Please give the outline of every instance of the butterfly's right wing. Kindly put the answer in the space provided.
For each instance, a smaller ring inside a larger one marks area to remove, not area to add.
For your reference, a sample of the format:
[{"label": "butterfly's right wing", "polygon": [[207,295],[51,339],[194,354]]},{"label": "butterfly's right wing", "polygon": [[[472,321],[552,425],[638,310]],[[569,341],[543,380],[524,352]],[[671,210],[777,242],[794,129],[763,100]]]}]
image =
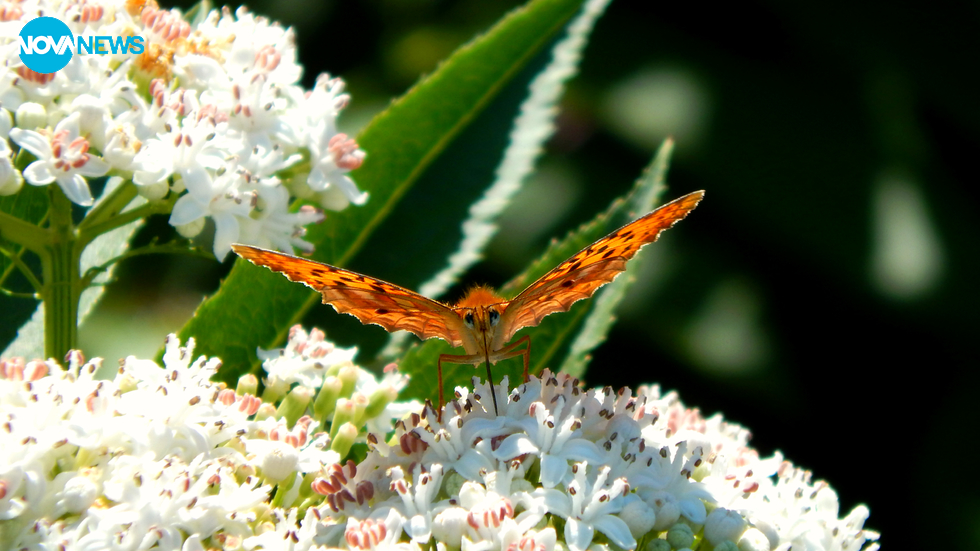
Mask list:
[{"label": "butterfly's right wing", "polygon": [[677,199],[636,220],[599,240],[571,257],[530,285],[508,304],[501,320],[501,331],[503,342],[507,342],[520,328],[538,325],[544,317],[552,313],[568,311],[574,302],[591,297],[600,286],[610,282],[626,268],[626,263],[646,244],[657,240],[660,234],[683,218],[696,207],[704,195],[704,191],[697,191]]},{"label": "butterfly's right wing", "polygon": [[454,347],[462,346],[462,340],[460,334],[464,329],[459,316],[447,306],[406,289],[384,281],[326,264],[248,245],[233,244],[232,248],[237,254],[253,263],[283,274],[291,281],[302,283],[322,293],[323,303],[332,305],[337,312],[351,314],[363,323],[379,325],[389,332],[400,330],[410,331],[423,340],[435,337],[447,341]]}]

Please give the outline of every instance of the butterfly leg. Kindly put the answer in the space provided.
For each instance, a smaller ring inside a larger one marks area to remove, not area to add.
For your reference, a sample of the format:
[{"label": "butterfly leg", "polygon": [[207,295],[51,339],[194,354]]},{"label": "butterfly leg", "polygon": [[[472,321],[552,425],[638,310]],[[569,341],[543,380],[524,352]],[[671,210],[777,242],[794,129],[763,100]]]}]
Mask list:
[{"label": "butterfly leg", "polygon": [[[507,359],[522,355],[524,365],[523,382],[529,382],[529,367],[530,345],[530,339],[529,335],[525,335],[513,343],[493,353],[492,360],[495,363],[500,360]],[[519,349],[523,344],[527,344],[523,349]]]}]

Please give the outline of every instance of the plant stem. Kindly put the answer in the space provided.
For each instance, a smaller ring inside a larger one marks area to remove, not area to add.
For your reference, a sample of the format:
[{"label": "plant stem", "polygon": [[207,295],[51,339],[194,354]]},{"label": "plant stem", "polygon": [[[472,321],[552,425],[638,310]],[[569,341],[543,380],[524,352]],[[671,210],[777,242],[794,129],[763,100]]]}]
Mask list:
[{"label": "plant stem", "polygon": [[0,238],[4,239],[10,242],[24,247],[36,253],[40,254],[45,248],[49,239],[49,235],[45,235],[47,230],[42,229],[35,225],[3,212],[0,212]]},{"label": "plant stem", "polygon": [[43,303],[45,318],[45,357],[59,359],[64,358],[68,351],[77,347],[78,304],[81,292],[79,268],[80,268],[80,250],[76,248],[77,243],[72,220],[71,203],[58,186],[50,186],[50,228],[52,239],[47,250],[47,254],[42,255],[43,275],[45,288]]},{"label": "plant stem", "polygon": [[84,232],[86,228],[104,222],[117,214],[131,202],[137,195],[137,187],[130,181],[125,181],[119,185],[111,192],[109,196],[102,200],[86,214],[85,218],[79,223],[79,231]]},{"label": "plant stem", "polygon": [[102,222],[86,226],[82,224],[79,228],[79,243],[82,249],[98,236],[137,220],[149,217],[154,214],[170,213],[177,198],[175,193],[171,193],[166,199],[150,202],[138,207],[116,215]]}]

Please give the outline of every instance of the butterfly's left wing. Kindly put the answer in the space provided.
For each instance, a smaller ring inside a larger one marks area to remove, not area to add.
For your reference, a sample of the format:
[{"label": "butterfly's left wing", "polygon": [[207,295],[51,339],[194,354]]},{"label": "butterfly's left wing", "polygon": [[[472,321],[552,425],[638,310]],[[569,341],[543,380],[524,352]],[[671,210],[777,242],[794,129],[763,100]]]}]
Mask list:
[{"label": "butterfly's left wing", "polygon": [[461,319],[450,307],[399,286],[368,276],[326,264],[248,245],[233,244],[232,249],[239,255],[253,263],[283,274],[291,281],[300,282],[320,292],[325,304],[331,304],[337,312],[351,314],[364,324],[374,324],[382,326],[386,331],[407,330],[424,340],[435,337],[447,341],[454,347],[462,346],[460,332],[464,330]]},{"label": "butterfly's left wing", "polygon": [[632,222],[601,239],[571,257],[530,285],[509,303],[501,319],[503,342],[508,342],[520,328],[538,325],[543,318],[551,313],[568,311],[574,302],[591,297],[600,286],[610,282],[625,269],[626,263],[645,244],[656,241],[662,231],[671,227],[695,208],[704,195],[702,190],[681,197]]}]

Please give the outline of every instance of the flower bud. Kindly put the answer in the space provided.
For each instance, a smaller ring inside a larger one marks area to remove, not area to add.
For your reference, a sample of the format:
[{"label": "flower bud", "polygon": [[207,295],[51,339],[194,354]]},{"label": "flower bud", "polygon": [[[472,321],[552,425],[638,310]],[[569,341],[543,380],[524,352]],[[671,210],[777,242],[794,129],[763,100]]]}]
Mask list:
[{"label": "flower bud", "polygon": [[397,399],[398,392],[390,385],[386,384],[382,384],[371,394],[365,411],[365,415],[367,419],[375,418],[383,412],[387,405]]},{"label": "flower bud", "polygon": [[357,366],[347,365],[340,369],[338,376],[342,383],[341,396],[348,397],[352,395],[355,385],[359,375]]},{"label": "flower bud", "polygon": [[331,424],[330,437],[334,439],[340,426],[346,423],[350,423],[354,421],[355,413],[355,405],[349,400],[345,398],[339,398],[336,403],[336,409]]},{"label": "flower bud", "polygon": [[769,540],[761,531],[755,528],[750,528],[744,532],[739,540],[737,546],[739,551],[770,551],[771,547]]},{"label": "flower bud", "polygon": [[34,130],[48,125],[47,113],[43,105],[32,102],[25,102],[17,108],[15,116],[18,128],[29,130]]},{"label": "flower bud", "polygon": [[694,542],[694,535],[691,527],[683,523],[677,523],[668,530],[666,540],[675,549],[688,548],[692,546]]},{"label": "flower bud", "polygon": [[[197,236],[205,228],[205,219],[203,217],[188,223],[176,226],[176,230],[181,236],[189,239]],[[158,184],[152,184],[148,186],[137,186],[137,191],[147,188],[152,188]],[[165,188],[166,186],[165,181],[163,183]]]},{"label": "flower bud", "polygon": [[438,542],[445,544],[448,548],[453,549],[460,548],[462,537],[467,531],[469,511],[460,507],[449,507],[441,512],[434,518],[432,526],[432,534]]},{"label": "flower bud", "polygon": [[[137,185],[136,188],[139,195],[150,201],[159,200],[166,196],[169,191],[169,186],[168,181],[164,180],[153,184],[143,185]],[[190,238],[195,236],[204,228],[205,218],[202,217],[192,222],[176,227],[177,231],[184,237]],[[184,232],[192,232],[189,236]],[[195,231],[195,226],[199,226]]]},{"label": "flower bud", "polygon": [[653,528],[656,519],[656,515],[653,509],[640,499],[633,494],[630,494],[627,499],[631,498],[619,513],[619,518],[625,522],[634,538],[639,539]]},{"label": "flower bud", "polygon": [[264,454],[259,465],[262,473],[265,478],[272,482],[279,482],[296,473],[299,463],[299,454],[297,450],[288,444],[280,442],[270,442],[274,447]]},{"label": "flower bud", "polygon": [[330,446],[331,450],[336,452],[342,457],[346,456],[355,442],[358,432],[357,427],[350,423],[343,423],[336,432]]},{"label": "flower bud", "polygon": [[255,419],[256,421],[269,418],[275,416],[276,412],[276,408],[273,403],[264,402],[259,408],[255,415]]},{"label": "flower bud", "polygon": [[747,525],[746,521],[739,513],[720,507],[718,507],[707,516],[704,527],[704,533],[705,537],[712,545],[717,546],[726,540],[737,541],[745,530]]},{"label": "flower bud", "polygon": [[643,551],[671,551],[671,545],[665,539],[655,538],[651,538],[644,546]]},{"label": "flower bud", "polygon": [[257,395],[258,389],[258,380],[256,376],[252,374],[247,374],[240,377],[236,389],[236,394],[243,396],[247,394],[254,396]]},{"label": "flower bud", "polygon": [[94,481],[83,475],[77,475],[67,481],[63,490],[60,494],[58,501],[58,505],[62,506],[68,512],[74,514],[80,513],[84,511],[93,503],[99,495],[99,488]]},{"label": "flower bud", "polygon": [[653,527],[654,530],[661,531],[666,530],[675,524],[680,518],[681,510],[678,501],[671,493],[662,490],[652,491],[641,490],[639,494],[644,500],[654,511],[656,520]]},{"label": "flower bud", "polygon": [[305,412],[312,398],[312,392],[309,388],[302,386],[297,386],[290,391],[277,409],[276,413],[277,417],[284,417],[287,421],[288,426],[293,427],[296,422]]},{"label": "flower bud", "polygon": [[264,379],[265,388],[262,397],[263,401],[270,403],[276,403],[289,391],[289,385],[285,380],[274,377]]},{"label": "flower bud", "polygon": [[323,421],[335,411],[340,393],[342,385],[341,381],[335,377],[327,377],[320,389],[316,397],[313,408],[315,418],[319,420]]}]

